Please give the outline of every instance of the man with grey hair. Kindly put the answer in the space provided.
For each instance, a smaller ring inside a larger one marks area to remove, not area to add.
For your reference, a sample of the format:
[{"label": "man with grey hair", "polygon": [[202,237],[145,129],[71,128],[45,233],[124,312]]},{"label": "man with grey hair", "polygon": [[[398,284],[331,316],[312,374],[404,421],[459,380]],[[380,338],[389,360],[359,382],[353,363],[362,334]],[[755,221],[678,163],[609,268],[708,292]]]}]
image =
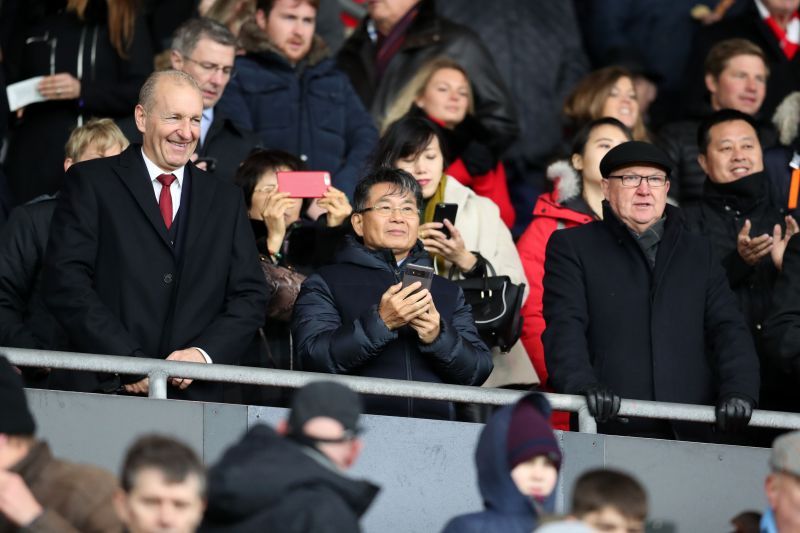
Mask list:
[{"label": "man with grey hair", "polygon": [[191,75],[199,85],[202,92],[204,109],[202,114],[199,145],[196,151],[198,166],[222,179],[232,179],[239,165],[260,142],[254,133],[236,125],[234,121],[216,107],[228,83],[235,74],[234,65],[236,38],[223,24],[207,18],[195,18],[187,21],[176,30],[172,44],[171,67]]},{"label": "man with grey hair", "polygon": [[796,431],[780,436],[774,441],[769,462],[771,470],[765,481],[765,491],[769,507],[762,517],[761,526],[761,531],[768,533],[795,533],[800,531],[800,431]]},{"label": "man with grey hair", "polygon": [[[143,144],[133,144],[118,156],[76,164],[68,172],[54,217],[43,276],[45,301],[64,328],[75,351],[192,362],[236,364],[249,348],[264,320],[267,292],[240,189],[188,164],[198,142],[203,104],[201,89],[190,75],[175,70],[154,73],[143,85],[135,112],[136,126],[143,135]],[[172,377],[170,395],[178,398],[211,401],[223,400],[221,385]],[[147,394],[149,381],[141,376],[98,375],[89,390]]]}]

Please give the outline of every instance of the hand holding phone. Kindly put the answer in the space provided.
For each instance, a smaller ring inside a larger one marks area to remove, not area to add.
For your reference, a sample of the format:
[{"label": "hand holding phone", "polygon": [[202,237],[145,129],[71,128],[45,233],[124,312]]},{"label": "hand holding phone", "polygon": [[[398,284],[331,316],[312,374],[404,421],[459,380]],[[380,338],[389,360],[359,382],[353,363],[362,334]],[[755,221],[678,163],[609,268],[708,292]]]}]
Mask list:
[{"label": "hand holding phone", "polygon": [[289,197],[294,198],[322,198],[328,190],[331,185],[331,180],[330,173],[326,172],[308,171],[277,171],[278,191],[289,193]]},{"label": "hand holding phone", "polygon": [[450,203],[438,203],[435,207],[433,218],[433,222],[437,222],[442,223],[441,232],[444,233],[448,240],[451,236],[449,229],[444,224],[445,219],[449,220],[451,224],[455,225],[458,208],[458,204]]}]

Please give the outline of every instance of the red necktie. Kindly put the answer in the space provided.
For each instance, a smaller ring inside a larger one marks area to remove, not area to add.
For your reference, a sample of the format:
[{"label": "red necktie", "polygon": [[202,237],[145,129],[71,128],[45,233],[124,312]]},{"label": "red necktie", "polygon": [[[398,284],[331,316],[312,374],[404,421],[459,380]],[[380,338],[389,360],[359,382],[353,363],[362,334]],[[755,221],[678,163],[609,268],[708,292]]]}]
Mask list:
[{"label": "red necktie", "polygon": [[173,213],[172,198],[170,189],[171,185],[177,178],[172,174],[162,174],[157,177],[157,179],[162,185],[159,197],[159,208],[166,227],[169,230],[171,226],[173,218]]}]

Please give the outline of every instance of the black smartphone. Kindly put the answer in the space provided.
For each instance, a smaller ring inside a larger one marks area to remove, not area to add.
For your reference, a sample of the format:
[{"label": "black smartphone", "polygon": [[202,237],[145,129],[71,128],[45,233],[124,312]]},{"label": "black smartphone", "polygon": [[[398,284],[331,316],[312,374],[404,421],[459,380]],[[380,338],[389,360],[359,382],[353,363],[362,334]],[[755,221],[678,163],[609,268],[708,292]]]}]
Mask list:
[{"label": "black smartphone", "polygon": [[402,288],[405,288],[417,281],[421,282],[422,286],[419,290],[424,289],[430,290],[434,273],[433,267],[413,264],[407,264],[404,273],[402,280]]},{"label": "black smartphone", "polygon": [[215,172],[216,168],[217,159],[213,157],[200,157],[193,163],[197,164],[202,163],[206,163],[206,171],[211,172]]},{"label": "black smartphone", "polygon": [[[458,204],[450,203],[436,203],[433,219],[433,222],[439,222],[443,224],[445,219],[449,220],[451,224],[455,225],[456,217],[458,209]],[[449,229],[444,224],[440,230],[445,234],[448,240],[451,236]]]}]

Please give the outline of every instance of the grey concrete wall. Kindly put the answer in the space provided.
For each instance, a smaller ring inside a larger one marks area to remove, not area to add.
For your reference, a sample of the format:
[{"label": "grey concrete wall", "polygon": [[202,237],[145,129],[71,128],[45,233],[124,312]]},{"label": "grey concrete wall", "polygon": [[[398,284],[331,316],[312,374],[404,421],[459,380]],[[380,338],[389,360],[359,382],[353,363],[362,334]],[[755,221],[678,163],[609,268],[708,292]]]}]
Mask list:
[{"label": "grey concrete wall", "polygon": [[[761,510],[765,505],[762,488],[767,469],[768,450],[572,433],[563,433],[558,436],[565,456],[558,492],[559,509],[564,509],[574,480],[588,468],[604,466],[626,469],[643,482],[651,496],[651,519],[673,522],[679,532],[728,531],[728,520],[743,509]],[[376,481],[383,489],[363,521],[365,532],[438,532],[451,516],[481,509],[481,500],[477,489],[473,453],[482,425],[389,417],[365,416],[364,451],[352,474]],[[281,409],[92,395],[47,391],[28,391],[28,396],[43,438],[48,439],[57,455],[71,460],[95,464],[117,471],[127,446],[141,433],[157,432],[175,436],[193,446],[209,465],[232,443],[256,422],[273,424],[285,414]]]}]

